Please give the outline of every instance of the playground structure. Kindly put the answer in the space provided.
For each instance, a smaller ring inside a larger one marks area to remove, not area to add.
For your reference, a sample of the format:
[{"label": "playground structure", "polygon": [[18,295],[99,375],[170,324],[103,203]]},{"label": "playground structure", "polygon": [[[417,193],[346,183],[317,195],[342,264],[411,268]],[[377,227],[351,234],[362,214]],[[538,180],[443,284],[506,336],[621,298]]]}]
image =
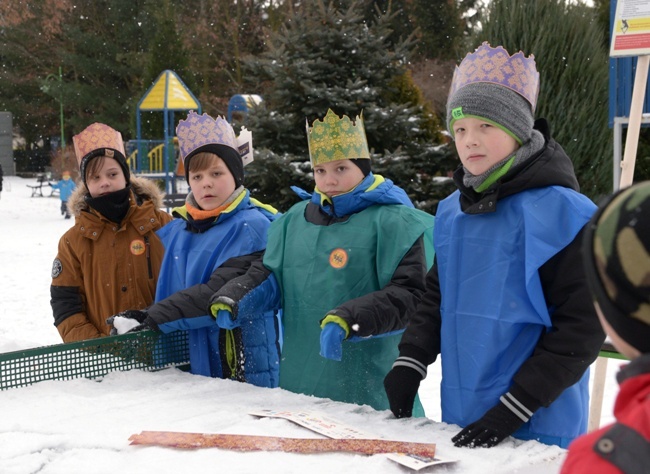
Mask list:
[{"label": "playground structure", "polygon": [[[127,142],[128,163],[134,173],[148,178],[164,180],[166,193],[176,193],[176,171],[178,160],[178,154],[174,145],[174,113],[178,111],[196,110],[198,114],[202,112],[200,103],[175,72],[166,70],[161,73],[138,103],[136,120],[137,134],[136,140]],[[163,112],[164,133],[162,140],[142,140],[142,129],[141,116],[143,112]]]},{"label": "playground structure", "polygon": [[[127,161],[132,172],[140,176],[164,181],[166,194],[178,194],[176,179],[184,179],[184,171],[182,162],[179,158],[178,141],[174,135],[175,131],[175,112],[194,110],[201,115],[201,107],[200,103],[175,72],[170,70],[166,70],[161,73],[153,84],[140,100],[138,104],[136,121],[137,131],[137,139],[126,142]],[[142,140],[141,116],[142,112],[163,112],[164,135],[162,140]],[[235,120],[242,120],[252,106],[256,105],[262,101],[261,96],[237,94],[231,98],[228,105],[227,120],[231,123]]]},{"label": "playground structure", "polygon": [[261,96],[253,94],[238,94],[231,97],[228,104],[227,117],[227,121],[232,124],[236,121],[241,121],[249,111],[253,107],[262,102]]}]

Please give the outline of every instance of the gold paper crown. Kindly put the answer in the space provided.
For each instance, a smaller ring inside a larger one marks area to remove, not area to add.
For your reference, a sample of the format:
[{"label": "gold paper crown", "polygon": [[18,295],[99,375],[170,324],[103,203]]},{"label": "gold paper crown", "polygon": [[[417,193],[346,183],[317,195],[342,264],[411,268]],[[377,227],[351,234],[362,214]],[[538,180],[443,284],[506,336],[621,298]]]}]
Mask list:
[{"label": "gold paper crown", "polygon": [[345,115],[340,118],[329,108],[322,122],[316,118],[311,129],[307,121],[307,134],[310,159],[312,167],[323,163],[347,159],[370,159],[362,115],[356,117],[355,123]]},{"label": "gold paper crown", "polygon": [[121,133],[106,125],[101,123],[94,123],[77,135],[73,136],[73,140],[76,158],[80,165],[85,157],[92,152],[99,149],[111,149],[121,153],[123,159],[125,159],[125,151]]},{"label": "gold paper crown", "polygon": [[531,105],[533,111],[535,110],[539,89],[539,73],[536,68],[535,60],[532,54],[528,58],[520,51],[512,56],[501,46],[493,48],[486,41],[472,53],[468,53],[455,70],[450,90],[450,96],[463,87],[472,83],[485,82],[497,84],[508,88],[523,96]]}]

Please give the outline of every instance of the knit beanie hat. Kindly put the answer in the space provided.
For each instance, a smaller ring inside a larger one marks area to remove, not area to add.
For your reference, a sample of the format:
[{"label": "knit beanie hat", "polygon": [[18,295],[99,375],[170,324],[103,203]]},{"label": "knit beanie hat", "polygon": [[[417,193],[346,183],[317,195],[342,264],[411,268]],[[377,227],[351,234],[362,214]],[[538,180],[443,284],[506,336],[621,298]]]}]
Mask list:
[{"label": "knit beanie hat", "polygon": [[371,160],[369,159],[351,159],[350,161],[360,169],[365,177],[372,171],[371,164]]},{"label": "knit beanie hat", "polygon": [[520,145],[527,142],[531,138],[534,122],[534,118],[530,103],[517,93],[500,85],[489,83],[477,82],[465,86],[449,97],[447,107],[447,118],[448,130],[453,135],[453,124],[456,120],[467,117],[472,117],[491,122],[513,137]]},{"label": "knit beanie hat", "polygon": [[599,305],[606,320],[622,339],[642,353],[650,353],[650,180],[614,193],[592,218],[586,229],[584,240],[584,259],[588,283],[593,296]]},{"label": "knit beanie hat", "polygon": [[527,142],[531,136],[534,123],[533,113],[536,105],[539,88],[539,76],[533,55],[526,57],[521,51],[511,56],[501,45],[493,48],[485,41],[480,47],[466,56],[455,70],[447,103],[447,127],[453,137],[453,125],[456,120],[467,117],[477,118],[493,123],[515,138],[520,145]]},{"label": "knit beanie hat", "polygon": [[199,153],[206,152],[216,155],[223,160],[234,179],[236,187],[242,186],[244,179],[244,165],[240,154],[232,148],[228,146],[220,144],[209,144],[198,147],[184,158],[184,163],[186,179],[189,182],[190,159]]}]

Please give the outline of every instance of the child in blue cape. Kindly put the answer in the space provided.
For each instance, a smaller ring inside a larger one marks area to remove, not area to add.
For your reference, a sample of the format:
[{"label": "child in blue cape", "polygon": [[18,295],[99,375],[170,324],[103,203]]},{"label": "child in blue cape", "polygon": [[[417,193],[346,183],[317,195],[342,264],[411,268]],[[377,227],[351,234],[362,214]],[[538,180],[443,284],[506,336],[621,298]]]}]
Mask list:
[{"label": "child in blue cape", "polygon": [[[145,311],[128,311],[109,318],[118,333],[149,328],[167,333],[176,330],[188,330],[191,370],[194,374],[245,381],[262,387],[277,387],[280,347],[278,322],[274,309],[258,312],[241,327],[221,329],[209,311],[209,298],[227,281],[245,272],[253,260],[260,256],[266,246],[267,231],[278,212],[252,198],[244,185],[244,158],[252,156],[250,137],[246,143],[239,143],[230,124],[220,116],[216,119],[190,112],[186,120],[181,120],[177,128],[181,157],[191,190],[184,206],[173,210],[174,220],[157,233],[166,248],[156,291],[156,302]],[[251,134],[244,130],[239,139]]]},{"label": "child in blue cape", "polygon": [[581,232],[597,207],[580,192],[570,158],[552,138],[545,119],[533,120],[540,78],[533,57],[526,57],[520,52],[512,56],[505,49],[485,44],[466,56],[454,74],[447,107],[447,122],[462,164],[453,175],[458,190],[438,204],[434,244],[437,258],[427,277],[427,289],[399,344],[400,355],[384,382],[393,413],[398,417],[410,416],[413,400],[428,367],[441,354],[442,373],[441,392],[442,421],[463,428],[452,440],[456,446],[492,447],[511,435],[524,440],[532,439],[564,447],[586,430],[588,414],[588,369],[599,353],[604,335],[592,306],[582,262]]},{"label": "child in blue cape", "polygon": [[213,297],[212,311],[217,317],[217,323],[225,328],[245,326],[257,310],[283,308],[283,349],[280,364],[280,387],[295,392],[356,404],[366,404],[378,410],[388,409],[388,401],[380,383],[397,353],[399,334],[406,325],[408,314],[414,310],[424,288],[424,276],[428,267],[424,250],[432,247],[433,217],[414,208],[405,192],[387,179],[373,173],[362,119],[357,116],[356,123],[329,110],[323,120],[317,120],[307,131],[310,156],[316,187],[312,195],[302,191],[304,199],[271,225],[266,250],[245,275],[225,284]]}]

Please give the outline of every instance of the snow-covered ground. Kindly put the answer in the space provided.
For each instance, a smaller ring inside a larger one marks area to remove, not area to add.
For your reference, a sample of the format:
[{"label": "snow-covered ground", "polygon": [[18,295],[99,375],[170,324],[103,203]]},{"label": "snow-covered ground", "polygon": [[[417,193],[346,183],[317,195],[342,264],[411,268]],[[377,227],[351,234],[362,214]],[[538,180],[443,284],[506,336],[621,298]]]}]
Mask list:
[{"label": "snow-covered ground", "polygon": [[[305,455],[271,452],[243,453],[212,449],[194,451],[134,446],[129,445],[128,436],[147,430],[267,435],[293,437],[318,437],[313,433],[286,420],[252,417],[250,411],[266,409],[322,412],[345,423],[387,439],[436,443],[439,458],[459,460],[456,464],[430,468],[435,473],[556,473],[566,451],[538,443],[509,440],[492,449],[461,449],[453,447],[450,438],[458,431],[458,427],[437,422],[440,418],[438,391],[440,371],[436,363],[419,391],[428,419],[395,420],[389,412],[294,394],[280,389],[263,389],[240,383],[195,376],[173,369],[152,373],[136,371],[112,373],[101,380],[50,381],[0,392],[0,470],[3,474],[134,473],[222,472],[241,473],[405,473],[404,469],[383,457],[342,454]],[[4,190],[0,196],[0,353],[61,343],[54,325],[49,300],[50,273],[59,238],[74,223],[60,216],[58,197],[32,197],[28,187],[34,180],[4,176]],[[609,360],[602,423],[611,422],[613,401],[618,389],[614,375],[621,362]]]}]

